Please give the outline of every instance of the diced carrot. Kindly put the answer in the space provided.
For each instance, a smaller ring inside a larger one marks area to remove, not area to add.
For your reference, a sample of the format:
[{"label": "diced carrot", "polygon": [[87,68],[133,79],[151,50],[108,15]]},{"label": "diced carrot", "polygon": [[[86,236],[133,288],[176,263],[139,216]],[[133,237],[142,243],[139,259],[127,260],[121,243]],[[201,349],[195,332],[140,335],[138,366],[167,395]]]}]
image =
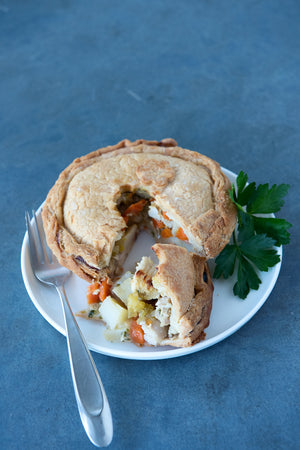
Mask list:
[{"label": "diced carrot", "polygon": [[100,283],[96,282],[88,286],[87,299],[88,304],[98,303],[100,302],[99,293]]},{"label": "diced carrot", "polygon": [[172,236],[172,232],[171,229],[167,228],[165,228],[161,230],[161,237],[164,238],[170,238]]},{"label": "diced carrot", "polygon": [[164,219],[166,220],[170,220],[170,219],[164,211],[162,214]]},{"label": "diced carrot", "polygon": [[139,325],[135,319],[132,319],[130,325],[130,336],[133,343],[140,345],[144,345],[145,341],[144,336],[144,332],[140,324]]},{"label": "diced carrot", "polygon": [[91,284],[88,287],[88,292],[92,292],[98,289],[99,289],[100,285],[100,283],[99,282],[95,282]]},{"label": "diced carrot", "polygon": [[88,304],[99,303],[100,301],[104,301],[106,297],[110,294],[111,286],[109,283],[109,279],[107,278],[100,282],[102,283],[98,282],[92,283],[92,284],[88,286],[87,296],[87,300]]},{"label": "diced carrot", "polygon": [[182,228],[181,227],[177,230],[176,235],[176,237],[181,240],[186,241],[188,241],[188,239]]},{"label": "diced carrot", "polygon": [[132,215],[135,215],[141,212],[145,206],[147,202],[145,199],[142,199],[137,202],[132,204],[124,211],[123,216],[124,217]]},{"label": "diced carrot", "polygon": [[153,225],[158,229],[162,229],[165,228],[165,224],[161,221],[155,220],[157,219],[152,218]]},{"label": "diced carrot", "polygon": [[110,294],[111,288],[111,284],[109,284],[108,279],[109,278],[105,278],[101,283],[100,287],[100,291],[99,295],[100,301],[104,301],[106,297]]}]

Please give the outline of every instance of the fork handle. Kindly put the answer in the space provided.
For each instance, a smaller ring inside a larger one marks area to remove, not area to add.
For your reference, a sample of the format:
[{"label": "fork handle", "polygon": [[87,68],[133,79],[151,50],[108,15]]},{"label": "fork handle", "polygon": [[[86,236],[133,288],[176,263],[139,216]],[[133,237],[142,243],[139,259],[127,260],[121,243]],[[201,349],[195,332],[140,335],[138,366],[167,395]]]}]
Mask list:
[{"label": "fork handle", "polygon": [[109,445],[112,439],[113,431],[112,419],[109,405],[104,388],[89,350],[71,309],[65,291],[64,286],[56,286],[60,297],[63,309],[65,322],[68,350],[75,395],[80,415],[83,425],[90,440],[97,446],[101,447]]}]

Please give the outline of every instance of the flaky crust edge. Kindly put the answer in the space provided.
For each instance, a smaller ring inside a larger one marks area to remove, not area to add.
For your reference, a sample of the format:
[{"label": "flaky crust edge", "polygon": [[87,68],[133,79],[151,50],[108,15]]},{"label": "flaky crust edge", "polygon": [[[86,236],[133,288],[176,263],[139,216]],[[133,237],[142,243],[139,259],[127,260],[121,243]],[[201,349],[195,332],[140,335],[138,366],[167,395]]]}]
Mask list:
[{"label": "flaky crust edge", "polygon": [[[205,338],[205,334],[204,330],[209,326],[213,299],[213,293],[214,289],[208,265],[205,259],[194,253],[190,253],[184,248],[170,244],[155,244],[152,248],[158,258],[159,263],[155,277],[160,286],[166,291],[171,300],[175,318],[180,327],[178,335],[163,340],[160,345],[168,345],[178,347],[187,347],[199,342]],[[204,281],[204,271],[206,275],[206,281]]]}]

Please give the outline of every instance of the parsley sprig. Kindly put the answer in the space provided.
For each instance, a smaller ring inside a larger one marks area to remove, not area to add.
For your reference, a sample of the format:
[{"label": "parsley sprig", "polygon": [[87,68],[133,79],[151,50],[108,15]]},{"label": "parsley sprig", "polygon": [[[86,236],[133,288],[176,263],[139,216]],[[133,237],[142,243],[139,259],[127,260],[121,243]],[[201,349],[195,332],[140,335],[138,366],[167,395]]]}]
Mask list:
[{"label": "parsley sprig", "polygon": [[290,186],[286,184],[274,185],[270,188],[268,184],[263,184],[256,186],[256,182],[248,183],[248,175],[242,171],[237,176],[236,183],[237,189],[233,184],[229,194],[231,199],[237,207],[238,225],[232,236],[232,243],[227,244],[215,260],[216,264],[214,278],[222,277],[226,279],[233,275],[234,271],[237,265],[237,280],[233,288],[234,294],[242,299],[246,298],[251,289],[257,290],[261,282],[258,271],[267,271],[280,261],[280,257],[274,247],[289,243],[290,237],[288,230],[292,225],[287,220],[272,217],[256,216],[263,214],[269,214],[278,212],[284,204],[283,198],[287,193]]}]

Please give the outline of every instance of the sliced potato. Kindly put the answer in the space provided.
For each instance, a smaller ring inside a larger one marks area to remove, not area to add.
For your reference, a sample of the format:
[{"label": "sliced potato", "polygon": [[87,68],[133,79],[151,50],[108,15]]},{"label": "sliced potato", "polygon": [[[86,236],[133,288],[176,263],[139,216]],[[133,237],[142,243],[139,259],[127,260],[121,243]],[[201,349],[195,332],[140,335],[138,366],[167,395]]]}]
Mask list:
[{"label": "sliced potato", "polygon": [[119,327],[123,327],[127,323],[128,315],[128,310],[123,307],[114,299],[109,295],[102,303],[99,309],[102,318],[106,323],[109,328],[114,329]]},{"label": "sliced potato", "polygon": [[[130,272],[126,272],[131,275],[126,278],[121,283],[116,285],[112,290],[112,293],[116,295],[126,306],[129,295],[132,293],[131,284],[132,275]],[[125,273],[124,276],[126,275]]]}]

